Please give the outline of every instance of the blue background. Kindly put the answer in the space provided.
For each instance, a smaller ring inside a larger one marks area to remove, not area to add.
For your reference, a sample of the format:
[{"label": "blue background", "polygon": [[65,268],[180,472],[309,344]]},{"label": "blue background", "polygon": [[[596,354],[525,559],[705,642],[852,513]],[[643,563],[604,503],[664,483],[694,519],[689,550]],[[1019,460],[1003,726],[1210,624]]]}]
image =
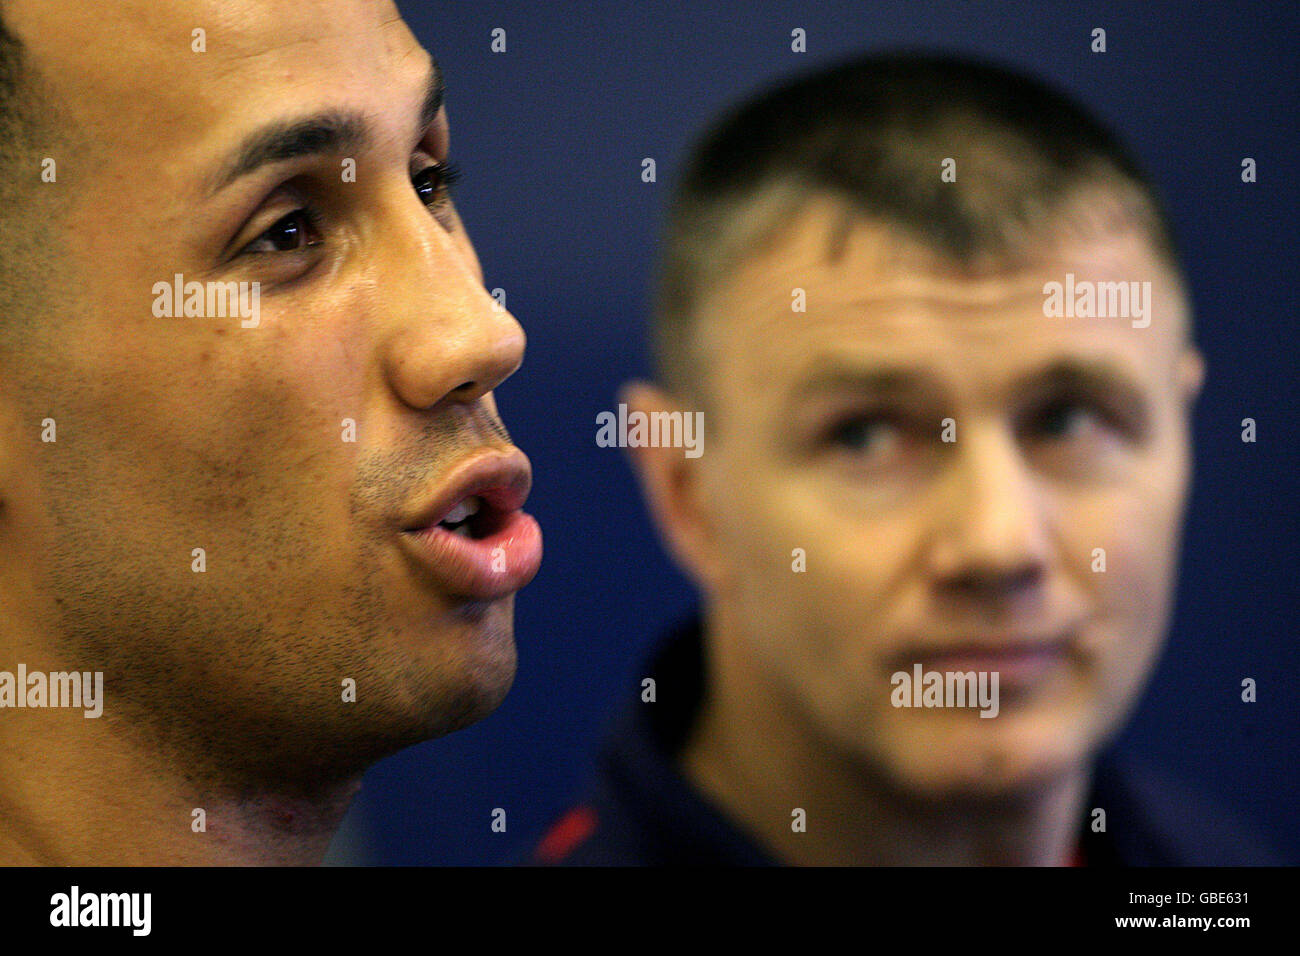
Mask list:
[{"label": "blue background", "polygon": [[[437,57],[447,76],[453,159],[466,172],[456,199],[485,268],[488,288],[500,287],[530,337],[525,366],[497,392],[505,422],[534,463],[536,483],[530,506],[546,532],[544,568],[517,602],[518,679],[504,705],[481,724],[399,754],[372,769],[331,855],[337,861],[401,864],[488,864],[503,861],[532,841],[573,796],[589,765],[591,749],[612,709],[638,692],[636,660],[664,626],[691,607],[692,593],[658,548],[622,452],[594,444],[596,413],[615,408],[619,383],[649,370],[644,335],[656,235],[668,192],[689,142],[720,109],[772,81],[866,50],[913,44],[988,55],[1059,82],[1115,127],[1150,168],[1169,201],[1191,273],[1198,339],[1208,358],[1210,377],[1196,416],[1196,469],[1172,642],[1124,741],[1255,821],[1293,861],[1300,860],[1296,799],[1300,781],[1300,636],[1296,629],[1297,318],[1296,217],[1297,17],[1295,4],[890,2],[729,3],[409,2],[398,3],[414,33]],[[1248,155],[1258,162],[1258,183],[1242,184],[1239,164]],[[1108,53],[1089,52],[1091,29],[1106,28]],[[642,158],[657,159],[658,184],[640,181]],[[1257,679],[1258,703],[1240,702],[1240,681]],[[807,54],[790,52],[790,30],[807,30]],[[1240,441],[1240,421],[1257,419],[1258,443]],[[490,52],[491,30],[506,29],[507,53]],[[507,833],[489,830],[494,807],[507,810]]]}]

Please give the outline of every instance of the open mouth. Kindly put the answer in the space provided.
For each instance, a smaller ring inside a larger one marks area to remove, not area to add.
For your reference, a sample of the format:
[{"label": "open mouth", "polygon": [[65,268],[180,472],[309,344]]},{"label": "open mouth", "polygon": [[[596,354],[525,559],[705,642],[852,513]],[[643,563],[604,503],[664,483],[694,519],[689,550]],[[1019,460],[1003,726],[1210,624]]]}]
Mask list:
[{"label": "open mouth", "polygon": [[480,541],[494,537],[510,522],[511,514],[519,509],[511,506],[512,502],[498,489],[489,489],[468,495],[452,506],[440,520],[431,525],[407,528],[407,532],[416,533],[437,529],[473,541]]},{"label": "open mouth", "polygon": [[535,575],[541,558],[541,536],[535,520],[521,509],[531,480],[526,460],[518,453],[509,457],[492,456],[470,463],[448,484],[455,489],[419,512],[403,526],[403,545],[440,583],[446,592],[479,600],[497,599],[517,591]]},{"label": "open mouth", "polygon": [[488,537],[500,527],[500,514],[477,495],[471,495],[456,504],[437,526],[465,538],[478,539]]}]

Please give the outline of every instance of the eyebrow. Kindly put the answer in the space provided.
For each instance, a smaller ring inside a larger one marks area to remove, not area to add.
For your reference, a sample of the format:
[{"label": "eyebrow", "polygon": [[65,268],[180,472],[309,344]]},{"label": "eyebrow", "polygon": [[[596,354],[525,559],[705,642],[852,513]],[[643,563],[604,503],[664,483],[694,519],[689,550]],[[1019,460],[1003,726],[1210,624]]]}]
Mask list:
[{"label": "eyebrow", "polygon": [[[825,392],[851,392],[878,397],[912,398],[946,394],[942,380],[924,366],[909,366],[874,368],[832,360],[818,367],[795,388],[792,398],[796,401]],[[1041,393],[1054,389],[1076,390],[1111,395],[1137,407],[1145,404],[1145,391],[1129,372],[1109,360],[1062,359],[1012,380],[1010,394]]]},{"label": "eyebrow", "polygon": [[[369,127],[364,117],[357,113],[326,111],[295,120],[273,121],[248,134],[221,167],[211,191],[216,192],[267,165],[307,156],[335,154],[363,147],[369,139]],[[432,60],[418,117],[418,129],[424,130],[435,120],[444,102],[445,90],[442,72],[436,60]]]},{"label": "eyebrow", "polygon": [[795,388],[795,399],[804,398],[816,393],[849,391],[874,395],[885,395],[934,393],[942,391],[940,383],[935,376],[923,367],[904,367],[874,368],[857,366],[834,361],[820,366]]},{"label": "eyebrow", "polygon": [[1013,392],[1041,392],[1053,389],[1084,391],[1112,396],[1139,409],[1146,405],[1146,391],[1135,377],[1122,367],[1108,361],[1071,359],[1056,362],[1041,370],[1018,378],[1012,385]]}]

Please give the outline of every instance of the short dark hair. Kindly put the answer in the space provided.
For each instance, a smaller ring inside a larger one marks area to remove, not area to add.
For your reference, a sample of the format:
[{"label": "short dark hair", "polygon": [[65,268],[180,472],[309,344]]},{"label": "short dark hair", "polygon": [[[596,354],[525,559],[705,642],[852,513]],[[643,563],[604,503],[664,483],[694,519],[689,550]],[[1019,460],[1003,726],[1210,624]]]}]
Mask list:
[{"label": "short dark hair", "polygon": [[[952,55],[899,52],[859,58],[789,82],[745,102],[706,132],[689,157],[670,206],[661,253],[654,321],[656,363],[661,381],[679,394],[699,397],[703,386],[695,339],[695,313],[703,292],[775,225],[754,212],[762,195],[785,196],[784,214],[814,193],[827,193],[846,201],[846,216],[861,215],[896,228],[956,262],[970,264],[979,258],[1010,255],[1026,245],[1025,234],[1054,224],[1066,202],[1088,187],[1098,187],[1118,201],[1122,217],[1142,224],[1160,255],[1181,275],[1170,222],[1153,185],[1119,140],[1072,98],[1042,82],[1000,66]],[[941,165],[946,158],[956,159],[956,181],[941,181]]]},{"label": "short dark hair", "polygon": [[0,4],[0,104],[6,104],[16,91],[18,71],[21,60],[22,47],[20,42],[6,30],[3,18],[3,8]]},{"label": "short dark hair", "polygon": [[6,167],[21,132],[22,108],[20,93],[20,81],[23,48],[19,40],[6,30],[3,18],[3,8],[0,6],[0,170],[7,171]]},{"label": "short dark hair", "polygon": [[54,115],[54,106],[40,90],[41,83],[22,42],[4,23],[4,2],[0,0],[0,345],[6,344],[14,333],[31,328],[31,320],[48,305],[49,259],[62,244],[54,239],[62,193],[52,186],[42,187],[40,150],[52,150],[64,140]]},{"label": "short dark hair", "polygon": [[15,153],[21,150],[27,139],[25,128],[28,116],[22,89],[23,47],[20,41],[6,29],[3,17],[3,8],[0,4],[0,171],[10,172],[9,166]]},{"label": "short dark hair", "polygon": [[2,6],[0,9],[0,329],[9,324],[4,322],[14,290],[11,241],[17,226],[16,178],[26,152],[28,137],[26,111],[21,91],[22,43],[5,28]]}]

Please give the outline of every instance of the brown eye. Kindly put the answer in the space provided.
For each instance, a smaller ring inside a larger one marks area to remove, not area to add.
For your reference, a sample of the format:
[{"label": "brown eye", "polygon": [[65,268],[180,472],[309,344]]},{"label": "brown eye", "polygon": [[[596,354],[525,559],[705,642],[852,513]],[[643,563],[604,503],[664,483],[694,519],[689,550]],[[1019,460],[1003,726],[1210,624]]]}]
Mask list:
[{"label": "brown eye", "polygon": [[317,244],[322,240],[311,216],[306,209],[298,209],[280,219],[246,247],[245,252],[254,253],[292,252]]},{"label": "brown eye", "polygon": [[1064,439],[1077,434],[1091,423],[1087,410],[1076,404],[1062,402],[1051,406],[1044,410],[1039,420],[1039,431],[1043,436],[1058,440]]},{"label": "brown eye", "polygon": [[412,176],[412,184],[424,205],[432,207],[439,205],[448,198],[450,187],[459,180],[461,175],[458,168],[450,164],[432,164]]},{"label": "brown eye", "polygon": [[881,416],[862,416],[849,419],[838,424],[833,430],[830,437],[832,444],[858,455],[879,455],[886,454],[896,449],[900,441],[898,424]]},{"label": "brown eye", "polygon": [[1039,410],[1027,424],[1031,439],[1047,442],[1085,442],[1117,430],[1117,426],[1104,414],[1089,405],[1073,400],[1061,400],[1052,403]]}]

